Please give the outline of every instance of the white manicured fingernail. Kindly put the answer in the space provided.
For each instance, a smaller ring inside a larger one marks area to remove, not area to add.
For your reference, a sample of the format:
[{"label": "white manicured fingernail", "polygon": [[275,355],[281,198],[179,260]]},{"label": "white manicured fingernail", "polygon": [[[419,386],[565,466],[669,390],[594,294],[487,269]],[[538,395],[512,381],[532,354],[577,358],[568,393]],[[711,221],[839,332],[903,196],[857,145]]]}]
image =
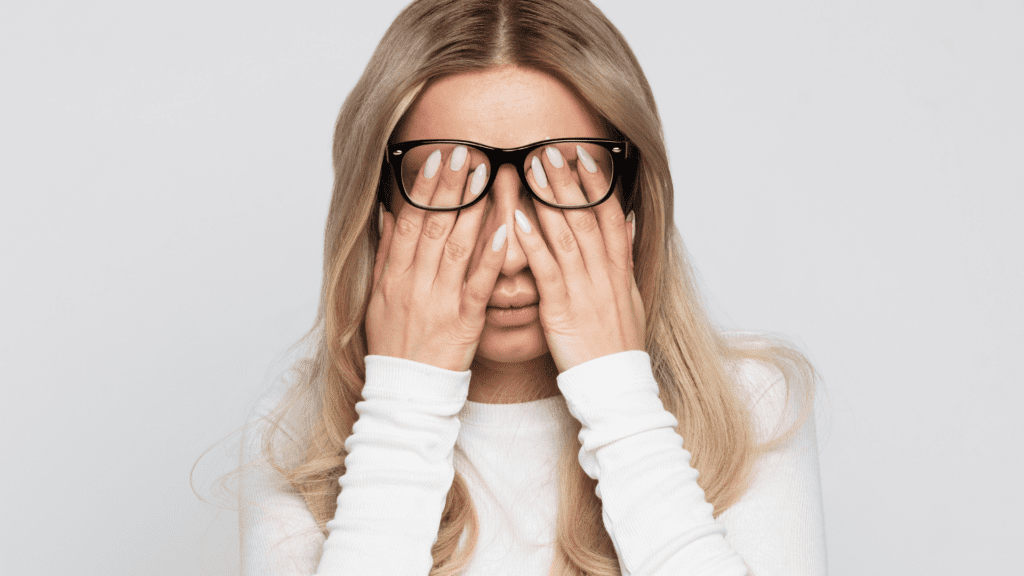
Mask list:
[{"label": "white manicured fingernail", "polygon": [[441,158],[441,154],[440,150],[436,150],[430,154],[425,164],[424,171],[424,177],[430,179],[436,174],[440,164]]},{"label": "white manicured fingernail", "polygon": [[458,171],[463,167],[469,150],[464,146],[459,145],[454,149],[450,161],[450,169],[453,171]]},{"label": "white manicured fingernail", "polygon": [[631,245],[635,239],[635,230],[636,226],[635,219],[635,213],[631,210],[625,218],[626,221],[631,223],[632,230],[631,239]]},{"label": "white manicured fingernail", "polygon": [[578,144],[576,147],[578,158],[586,170],[590,173],[594,173],[597,171],[597,167],[592,157]]},{"label": "white manicured fingernail", "polygon": [[481,163],[474,171],[471,182],[470,191],[473,196],[480,194],[487,182],[487,170],[485,164]]},{"label": "white manicured fingernail", "polygon": [[553,166],[557,168],[561,168],[564,164],[563,159],[558,149],[552,146],[548,146],[545,150],[550,162]]},{"label": "white manicured fingernail", "polygon": [[506,225],[501,225],[497,230],[495,234],[494,238],[492,242],[492,251],[499,251],[503,245],[506,239],[507,235],[507,229]]},{"label": "white manicured fingernail", "polygon": [[525,215],[521,211],[517,209],[514,214],[517,223],[523,232],[527,233],[531,232],[532,228],[528,220]]},{"label": "white manicured fingernail", "polygon": [[378,231],[380,238],[383,235],[384,217],[383,215],[384,209],[383,205],[381,204],[378,211]]},{"label": "white manicured fingernail", "polygon": [[547,188],[547,179],[542,164],[537,156],[533,156],[531,166],[535,182],[542,188]]}]

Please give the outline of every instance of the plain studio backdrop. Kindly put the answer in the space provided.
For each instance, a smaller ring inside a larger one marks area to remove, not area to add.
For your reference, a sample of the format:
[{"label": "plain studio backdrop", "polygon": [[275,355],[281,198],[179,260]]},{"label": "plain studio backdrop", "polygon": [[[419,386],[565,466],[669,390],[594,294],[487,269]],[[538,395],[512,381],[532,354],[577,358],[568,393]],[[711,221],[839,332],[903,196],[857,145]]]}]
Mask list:
[{"label": "plain studio backdrop", "polygon": [[[6,1],[0,23],[0,372],[3,394],[0,511],[0,572],[19,575],[226,574],[237,561],[234,512],[218,512],[215,478],[230,468],[236,430],[254,400],[282,368],[285,350],[311,325],[318,300],[323,230],[332,182],[330,151],[335,116],[379,39],[404,2],[50,2]],[[672,2],[604,0],[598,3],[631,43],[652,85],[662,114],[676,189],[676,219],[717,319],[725,327],[786,334],[806,352],[825,378],[818,409],[821,473],[831,575],[1017,573],[1021,541],[1022,346],[1024,234],[1024,4],[1018,1],[867,0],[856,2]],[[215,443],[196,469],[195,488],[212,503],[200,501],[189,486],[192,464]]]}]

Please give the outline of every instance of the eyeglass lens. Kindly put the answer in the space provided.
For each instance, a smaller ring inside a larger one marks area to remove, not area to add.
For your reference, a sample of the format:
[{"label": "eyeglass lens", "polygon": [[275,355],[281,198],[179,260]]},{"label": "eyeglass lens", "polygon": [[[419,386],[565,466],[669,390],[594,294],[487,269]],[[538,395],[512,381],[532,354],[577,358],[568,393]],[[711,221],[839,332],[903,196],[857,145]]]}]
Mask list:
[{"label": "eyeglass lens", "polygon": [[[526,176],[524,184],[544,200],[562,207],[577,207],[598,201],[606,196],[612,185],[613,162],[611,154],[606,148],[591,142],[565,141],[538,148],[530,152],[524,161],[523,172]],[[466,161],[468,165],[467,176],[462,193],[442,190],[439,185],[431,199],[416,197],[413,203],[425,207],[439,207],[457,209],[471,202],[477,196],[471,192],[475,184],[481,187],[497,167],[491,166],[487,156],[482,150],[467,145],[468,151]],[[436,151],[441,153],[440,169],[447,169],[454,150],[459,144],[434,144],[417,145],[403,154],[401,165],[402,184],[408,196],[412,196],[415,183],[430,155]],[[553,188],[553,182],[568,182],[567,175],[576,185],[561,188],[557,196]],[[560,154],[552,154],[545,151],[548,146],[556,148]],[[557,166],[560,157],[562,166]]]}]

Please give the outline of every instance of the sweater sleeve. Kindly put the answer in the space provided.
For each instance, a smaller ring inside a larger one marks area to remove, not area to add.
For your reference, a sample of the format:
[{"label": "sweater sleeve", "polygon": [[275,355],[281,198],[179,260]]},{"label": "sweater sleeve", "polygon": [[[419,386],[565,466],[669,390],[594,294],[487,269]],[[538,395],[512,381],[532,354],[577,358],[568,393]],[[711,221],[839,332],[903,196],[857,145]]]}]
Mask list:
[{"label": "sweater sleeve", "polygon": [[[714,518],[712,509],[697,482],[698,472],[689,465],[691,454],[683,446],[683,438],[675,431],[678,421],[662,406],[648,355],[641,351],[628,351],[592,360],[560,374],[557,381],[571,412],[581,423],[579,463],[587,474],[598,481],[597,492],[602,501],[603,521],[618,553],[622,575],[690,575],[743,576],[750,570],[754,575],[783,574],[798,576],[825,574],[821,563],[807,562],[807,557],[824,559],[823,529],[820,522],[820,495],[812,419],[809,437],[802,428],[796,439],[807,444],[780,458],[769,458],[757,463],[759,473],[754,485],[730,511],[735,511],[728,520]],[[727,527],[736,533],[727,535]]]},{"label": "sweater sleeve", "polygon": [[454,476],[453,457],[459,426],[457,415],[467,398],[470,372],[455,372],[401,359],[367,355],[363,400],[355,405],[359,417],[345,443],[347,454],[334,516],[327,524],[328,536],[324,539],[300,495],[271,478],[268,471],[251,477],[249,493],[260,500],[241,509],[240,513],[244,576],[373,575],[377,574],[426,576],[432,565],[431,549],[435,541],[446,498]]}]

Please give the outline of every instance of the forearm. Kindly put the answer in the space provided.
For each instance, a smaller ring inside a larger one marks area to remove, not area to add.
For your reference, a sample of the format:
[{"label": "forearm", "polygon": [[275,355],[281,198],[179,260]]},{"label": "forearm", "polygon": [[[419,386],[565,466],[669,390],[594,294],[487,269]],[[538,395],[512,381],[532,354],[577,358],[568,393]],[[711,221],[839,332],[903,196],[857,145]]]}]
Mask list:
[{"label": "forearm", "polygon": [[615,545],[624,574],[692,574],[743,575],[748,572],[742,561],[724,540],[724,527],[713,518],[713,510],[697,483],[698,472],[689,465],[690,453],[683,448],[683,440],[675,431],[676,419],[662,407],[647,353],[633,351],[605,356],[559,375],[559,384],[571,412],[582,423],[580,461],[585,473],[598,480],[598,494],[602,500],[604,523]]},{"label": "forearm", "polygon": [[456,415],[463,406],[468,392],[469,372],[453,372],[409,361],[377,356],[367,356],[367,381],[363,393],[364,400],[356,405],[359,418],[346,442],[345,474],[339,479],[341,488],[334,517],[327,525],[329,533],[317,573],[355,576],[363,574],[426,575],[432,566],[431,548],[435,541],[446,497],[454,476],[453,453],[459,427]]}]

